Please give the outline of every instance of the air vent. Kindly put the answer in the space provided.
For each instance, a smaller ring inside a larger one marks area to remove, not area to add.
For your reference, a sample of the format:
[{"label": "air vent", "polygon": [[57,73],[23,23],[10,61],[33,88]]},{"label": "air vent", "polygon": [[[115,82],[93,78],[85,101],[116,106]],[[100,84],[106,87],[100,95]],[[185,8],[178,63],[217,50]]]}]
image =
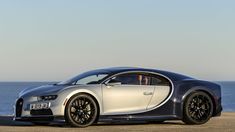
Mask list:
[{"label": "air vent", "polygon": [[16,105],[16,112],[15,110],[16,114],[15,112],[16,117],[21,117],[23,104],[23,99],[21,98],[17,100]]}]

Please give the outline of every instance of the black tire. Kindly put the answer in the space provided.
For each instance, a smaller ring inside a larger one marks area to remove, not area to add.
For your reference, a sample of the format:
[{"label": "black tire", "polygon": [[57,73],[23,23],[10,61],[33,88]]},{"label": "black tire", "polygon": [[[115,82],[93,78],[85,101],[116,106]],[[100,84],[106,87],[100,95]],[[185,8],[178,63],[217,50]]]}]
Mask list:
[{"label": "black tire", "polygon": [[213,103],[211,97],[207,94],[203,92],[199,91],[198,92],[194,92],[187,97],[184,103],[184,107],[183,120],[186,124],[193,124],[197,125],[206,123],[212,117],[213,111]]},{"label": "black tire", "polygon": [[65,109],[65,118],[66,122],[72,126],[77,127],[86,127],[93,124],[96,120],[98,113],[98,108],[96,103],[94,99],[90,96],[86,94],[79,94],[74,96],[73,96],[68,102]]}]

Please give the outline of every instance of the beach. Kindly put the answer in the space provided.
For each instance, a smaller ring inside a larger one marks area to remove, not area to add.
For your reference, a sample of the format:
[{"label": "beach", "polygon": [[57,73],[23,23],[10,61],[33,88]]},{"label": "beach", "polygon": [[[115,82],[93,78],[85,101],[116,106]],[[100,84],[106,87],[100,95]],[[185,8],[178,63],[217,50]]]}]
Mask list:
[{"label": "beach", "polygon": [[110,131],[114,132],[125,131],[134,131],[132,132],[141,131],[155,131],[168,132],[173,130],[175,132],[187,132],[192,131],[199,132],[210,132],[208,131],[219,132],[223,131],[227,132],[231,132],[235,131],[235,112],[225,112],[219,117],[215,117],[211,119],[208,123],[201,125],[185,125],[183,122],[179,121],[167,121],[163,123],[157,124],[159,123],[146,123],[142,122],[126,123],[101,123],[87,127],[88,128],[76,128],[70,127],[60,123],[52,123],[51,125],[45,126],[37,126],[33,125],[30,123],[16,122],[12,121],[12,117],[8,116],[1,116],[0,119],[0,132],[42,132],[46,131],[51,132],[68,132],[66,131],[73,132],[81,131],[90,132],[97,132]]}]

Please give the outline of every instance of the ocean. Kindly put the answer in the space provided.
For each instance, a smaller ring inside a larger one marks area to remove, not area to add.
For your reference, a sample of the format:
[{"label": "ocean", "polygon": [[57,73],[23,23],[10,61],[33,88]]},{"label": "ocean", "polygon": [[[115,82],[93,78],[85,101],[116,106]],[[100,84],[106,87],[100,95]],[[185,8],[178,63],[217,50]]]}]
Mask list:
[{"label": "ocean", "polygon": [[[38,86],[49,84],[53,84],[55,82],[0,82],[0,115],[12,115],[14,110],[13,111],[13,106],[17,97],[19,92],[24,89],[27,88],[32,88]],[[222,81],[220,82],[215,82],[222,86],[222,99],[223,111],[229,112],[230,111],[235,111],[235,81]]]}]

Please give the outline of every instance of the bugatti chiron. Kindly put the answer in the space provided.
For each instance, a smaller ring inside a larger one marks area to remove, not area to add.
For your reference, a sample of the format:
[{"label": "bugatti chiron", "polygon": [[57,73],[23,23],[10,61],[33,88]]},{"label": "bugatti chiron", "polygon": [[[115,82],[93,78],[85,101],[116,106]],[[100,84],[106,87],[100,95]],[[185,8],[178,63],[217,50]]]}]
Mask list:
[{"label": "bugatti chiron", "polygon": [[86,127],[95,123],[105,121],[105,122],[120,121],[137,121],[162,122],[166,120],[181,120],[187,124],[202,124],[207,122],[212,117],[219,116],[222,110],[221,101],[221,89],[219,85],[211,82],[199,80],[183,75],[166,71],[152,69],[125,67],[117,67],[115,68],[99,69],[86,72],[66,81],[51,85],[42,86],[24,90],[20,93],[15,105],[15,115],[14,119],[17,121],[29,121],[36,124],[47,123],[58,120],[64,121],[72,126],[79,127]]}]

